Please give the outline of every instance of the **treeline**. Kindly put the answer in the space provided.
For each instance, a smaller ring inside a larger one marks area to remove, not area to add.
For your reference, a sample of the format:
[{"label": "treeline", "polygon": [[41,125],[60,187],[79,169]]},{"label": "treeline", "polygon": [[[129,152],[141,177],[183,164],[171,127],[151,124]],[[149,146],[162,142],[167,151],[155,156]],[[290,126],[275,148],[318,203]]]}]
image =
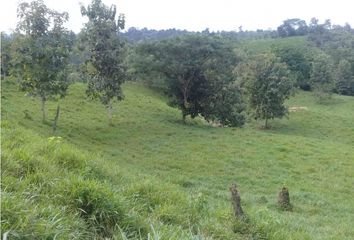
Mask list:
[{"label": "treeline", "polygon": [[196,31],[192,31],[176,29],[175,28],[163,30],[148,29],[146,28],[139,29],[134,27],[129,28],[128,30],[122,33],[128,42],[133,43],[137,43],[145,41],[158,40],[162,40],[179,36],[187,35],[200,34],[212,36],[220,36],[236,40],[245,39],[255,39],[270,38],[274,38],[278,37],[277,31],[269,30],[265,30],[259,29],[255,31],[250,31],[246,30],[244,31],[240,25],[239,31],[211,31],[207,28],[200,32]]},{"label": "treeline", "polygon": [[[257,31],[245,30],[244,31],[242,26],[238,27],[238,31],[211,31],[207,28],[200,32],[176,29],[175,28],[159,30],[144,28],[140,29],[132,27],[121,34],[126,38],[128,42],[135,43],[153,40],[162,40],[179,36],[191,34],[203,34],[215,36],[220,36],[230,38],[235,40],[250,39],[279,38],[298,36],[309,36],[312,40],[316,41],[316,36],[319,34],[325,35],[332,30],[337,31],[345,31],[353,33],[353,30],[347,22],[344,26],[338,25],[332,25],[330,19],[325,20],[322,24],[318,19],[312,18],[308,24],[305,20],[297,18],[293,18],[282,21],[284,23],[277,27],[277,30],[266,29],[268,30],[260,29],[255,30]],[[319,45],[320,42],[315,43]],[[321,41],[321,39],[317,39],[317,40]]]},{"label": "treeline", "polygon": [[[267,128],[268,120],[286,115],[287,110],[283,103],[295,92],[296,88],[313,91],[319,102],[329,101],[332,93],[354,95],[354,31],[348,24],[344,26],[332,26],[328,19],[322,24],[313,18],[308,26],[305,21],[298,19],[285,20],[276,32],[268,30],[244,31],[240,28],[238,32],[211,32],[207,29],[201,32],[190,32],[183,30],[153,30],[132,28],[124,33],[125,15],[116,16],[116,6],[107,7],[99,0],[93,0],[89,7],[82,6],[81,13],[90,20],[78,35],[62,26],[69,18],[68,13],[60,13],[47,8],[42,0],[38,0],[30,3],[20,3],[18,9],[19,19],[16,32],[10,35],[1,34],[2,46],[2,56],[1,76],[14,76],[22,90],[32,97],[38,97],[42,103],[43,121],[46,121],[45,101],[65,97],[69,84],[78,81],[87,83],[87,97],[99,100],[106,107],[110,125],[112,122],[113,101],[123,100],[124,96],[121,86],[124,81],[140,81],[149,86],[161,89],[170,97],[169,105],[180,108],[183,118],[201,116],[208,121],[227,126],[242,126],[249,117],[264,119]],[[255,51],[246,45],[248,41],[259,38],[274,39],[274,45],[267,52]],[[275,44],[280,38],[286,43],[295,36],[301,36],[304,41],[299,44]]]}]

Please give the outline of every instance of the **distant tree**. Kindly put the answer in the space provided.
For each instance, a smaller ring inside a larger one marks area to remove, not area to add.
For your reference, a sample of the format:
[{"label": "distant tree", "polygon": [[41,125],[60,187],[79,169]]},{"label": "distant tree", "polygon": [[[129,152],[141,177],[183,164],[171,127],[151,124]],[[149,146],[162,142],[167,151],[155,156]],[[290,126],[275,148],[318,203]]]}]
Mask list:
[{"label": "distant tree", "polygon": [[113,112],[112,101],[115,99],[119,101],[124,98],[121,86],[126,79],[126,68],[124,62],[124,41],[121,40],[119,33],[124,27],[125,22],[124,15],[119,15],[118,19],[116,19],[116,6],[112,5],[110,8],[103,4],[101,0],[93,0],[91,4],[86,8],[82,5],[81,10],[83,16],[87,16],[89,20],[85,27],[85,39],[88,45],[90,56],[87,65],[88,72],[91,77],[88,84],[87,95],[92,98],[99,98],[102,104],[106,106],[110,125],[112,125],[112,110]]},{"label": "distant tree", "polygon": [[338,65],[336,73],[336,88],[338,92],[339,93],[345,95],[354,95],[354,75],[352,74],[351,65],[349,61],[345,60],[341,60]]},{"label": "distant tree", "polygon": [[11,44],[13,40],[13,38],[11,35],[7,35],[5,32],[1,32],[1,76],[4,77],[9,75],[11,66]]},{"label": "distant tree", "polygon": [[13,73],[20,78],[21,89],[33,96],[38,96],[41,100],[42,120],[46,121],[46,112],[45,105],[46,101],[54,98],[57,96],[64,97],[68,88],[67,73],[66,68],[71,44],[67,37],[68,31],[62,26],[68,19],[68,13],[59,13],[50,9],[44,4],[42,0],[37,0],[30,3],[23,2],[19,4],[17,11],[19,21],[17,27],[18,34],[14,43],[15,50],[12,63],[14,67]]},{"label": "distant tree", "polygon": [[306,35],[308,32],[308,27],[305,21],[297,18],[293,18],[295,19],[288,19],[282,22],[284,23],[277,28],[277,29],[279,36],[283,37],[296,36]]},{"label": "distant tree", "polygon": [[132,27],[125,32],[121,34],[130,42],[134,42],[134,43],[152,40],[162,40],[175,37],[193,33],[194,32],[189,32],[186,30],[171,29],[161,30],[157,30],[149,29],[145,28],[139,29]]},{"label": "distant tree", "polygon": [[140,82],[149,87],[162,90],[167,90],[167,83],[165,75],[160,71],[160,64],[157,58],[152,54],[147,53],[148,49],[147,49],[150,44],[144,43],[137,43],[139,44],[129,45],[127,53],[126,63],[127,65],[127,73],[129,77],[132,81]]},{"label": "distant tree", "polygon": [[319,23],[318,19],[314,18],[312,18],[310,23],[309,26],[309,32],[308,39],[314,43],[316,47],[317,47],[321,48],[325,42],[326,42],[330,41],[331,37],[330,31],[331,27],[332,27],[331,22],[329,19],[325,20],[326,21],[322,24],[319,24]]},{"label": "distant tree", "polygon": [[311,65],[311,61],[307,55],[308,48],[304,47],[294,47],[288,46],[286,47],[275,47],[273,50],[275,54],[279,57],[282,62],[286,63],[292,75],[296,81],[297,86],[304,90],[310,90],[310,79]]},{"label": "distant tree", "polygon": [[285,63],[282,63],[274,54],[261,54],[239,65],[236,70],[239,81],[242,81],[247,91],[250,108],[254,110],[255,119],[264,119],[265,123],[264,127],[268,129],[268,119],[281,118],[287,114],[287,109],[284,105],[284,101],[290,97],[293,92],[294,83],[292,79],[289,77],[290,73]]},{"label": "distant tree", "polygon": [[[153,56],[156,70],[164,75],[167,83],[167,91],[170,97],[170,104],[179,108],[182,112],[182,118],[185,119],[188,115],[193,118],[199,115],[210,121],[219,121],[222,125],[239,126],[244,123],[244,119],[241,113],[244,108],[242,101],[241,93],[237,88],[232,86],[233,78],[232,73],[232,69],[235,63],[235,57],[231,47],[219,38],[202,35],[190,35],[173,39],[143,45],[139,48],[142,55],[149,56]],[[225,108],[223,109],[219,108],[222,104]]]},{"label": "distant tree", "polygon": [[327,54],[321,53],[317,55],[316,55],[313,61],[311,74],[311,78],[312,88],[316,97],[319,102],[323,102],[331,98],[331,95],[334,88],[333,73],[334,67],[333,69],[333,64],[331,58]]},{"label": "distant tree", "polygon": [[206,120],[211,121],[218,122],[225,126],[237,127],[242,126],[245,122],[245,117],[243,113],[246,108],[246,104],[243,98],[243,92],[239,85],[235,83],[229,83],[228,85],[220,86],[212,91],[214,92],[209,96],[208,101],[202,114]]}]

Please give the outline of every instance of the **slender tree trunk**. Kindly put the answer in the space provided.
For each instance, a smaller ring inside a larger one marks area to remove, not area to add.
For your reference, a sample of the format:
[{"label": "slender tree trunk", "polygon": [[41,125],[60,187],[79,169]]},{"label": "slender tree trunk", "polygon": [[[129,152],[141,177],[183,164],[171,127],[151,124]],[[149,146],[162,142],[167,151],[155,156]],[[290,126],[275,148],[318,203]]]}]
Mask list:
[{"label": "slender tree trunk", "polygon": [[46,99],[45,97],[41,97],[41,104],[42,118],[42,122],[45,122],[46,120],[46,111],[45,107]]},{"label": "slender tree trunk", "polygon": [[268,129],[268,118],[266,118],[265,121],[265,129]]},{"label": "slender tree trunk", "polygon": [[107,105],[107,111],[109,123],[110,126],[114,125],[113,124],[113,119],[112,121],[113,111],[112,103],[110,100]]},{"label": "slender tree trunk", "polygon": [[[183,106],[186,111],[188,108],[188,104],[189,106],[187,99],[187,88],[186,86],[183,90]],[[186,116],[187,116],[183,111],[182,109],[182,114],[183,122],[186,123]]]},{"label": "slender tree trunk", "polygon": [[186,90],[184,90],[183,94],[184,102],[183,100],[184,106],[187,110],[188,106],[187,95]]},{"label": "slender tree trunk", "polygon": [[186,114],[184,113],[182,113],[182,118],[184,123],[186,123]]},{"label": "slender tree trunk", "polygon": [[56,132],[58,119],[59,119],[60,110],[60,106],[58,104],[55,117],[53,123],[53,136]]}]

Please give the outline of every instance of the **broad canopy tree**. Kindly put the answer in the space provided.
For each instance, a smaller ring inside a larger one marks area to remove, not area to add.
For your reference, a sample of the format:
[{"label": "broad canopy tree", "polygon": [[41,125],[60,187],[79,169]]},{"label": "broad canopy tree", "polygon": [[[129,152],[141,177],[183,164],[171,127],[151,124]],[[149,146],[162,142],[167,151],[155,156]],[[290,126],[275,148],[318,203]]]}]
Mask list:
[{"label": "broad canopy tree", "polygon": [[41,100],[42,120],[46,121],[46,112],[45,105],[46,101],[58,97],[56,96],[65,97],[68,86],[66,65],[67,66],[70,50],[72,44],[67,36],[70,33],[62,26],[68,19],[68,13],[59,13],[48,8],[42,0],[37,0],[30,3],[23,2],[19,4],[17,11],[19,21],[17,26],[16,41],[13,43],[14,51],[12,62],[13,70],[12,74],[19,77],[21,89],[30,95],[39,97]]},{"label": "broad canopy tree", "polygon": [[297,36],[306,35],[308,32],[308,27],[305,21],[297,18],[292,18],[294,19],[288,19],[282,22],[284,23],[278,27],[277,30],[280,37],[284,37]]},{"label": "broad canopy tree", "polygon": [[308,47],[304,46],[279,46],[273,48],[273,52],[279,57],[282,62],[286,63],[290,71],[292,76],[296,82],[296,86],[304,90],[310,90],[311,88],[310,80],[311,64],[310,55]]},{"label": "broad canopy tree", "polygon": [[281,118],[286,115],[288,111],[283,102],[290,97],[293,92],[294,86],[294,80],[290,77],[290,73],[285,63],[281,62],[274,54],[266,53],[268,54],[260,54],[237,66],[235,71],[241,84],[246,88],[249,101],[249,106],[254,112],[255,119],[264,119],[265,123],[264,127],[268,129],[268,119]]},{"label": "broad canopy tree", "polygon": [[[167,82],[167,91],[170,98],[170,105],[177,107],[182,111],[183,121],[188,115],[194,118],[199,115],[203,116],[207,121],[217,121],[224,125],[233,126],[241,126],[244,122],[244,117],[242,113],[244,107],[240,90],[237,86],[233,85],[232,69],[235,64],[235,56],[233,53],[232,48],[221,39],[214,37],[210,37],[203,35],[190,35],[152,43],[141,45],[138,50],[142,55],[149,56],[153,56],[155,61],[155,70],[163,74]],[[232,95],[229,91],[233,91]]]},{"label": "broad canopy tree", "polygon": [[119,101],[124,99],[124,97],[121,86],[127,77],[126,72],[126,68],[124,62],[124,42],[120,39],[119,34],[120,30],[124,29],[125,20],[124,19],[124,15],[119,15],[117,20],[116,17],[116,5],[109,7],[103,4],[101,0],[93,0],[91,4],[86,8],[82,5],[81,10],[82,16],[87,16],[89,20],[84,29],[85,36],[84,37],[88,45],[90,56],[89,60],[86,62],[88,75],[90,76],[88,87],[86,92],[89,97],[94,98],[99,98],[102,104],[106,106],[110,125],[112,125],[112,101],[115,99]]}]

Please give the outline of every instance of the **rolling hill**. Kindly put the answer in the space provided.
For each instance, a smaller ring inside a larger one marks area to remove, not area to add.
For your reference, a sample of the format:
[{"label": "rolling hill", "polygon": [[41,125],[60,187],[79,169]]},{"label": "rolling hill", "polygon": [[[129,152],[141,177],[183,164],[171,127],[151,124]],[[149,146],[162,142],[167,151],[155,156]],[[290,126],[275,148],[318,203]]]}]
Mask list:
[{"label": "rolling hill", "polygon": [[[211,126],[200,119],[188,120],[188,124],[183,124],[179,111],[168,106],[166,98],[159,92],[134,83],[124,84],[125,100],[114,105],[114,126],[108,126],[105,109],[99,102],[86,100],[84,84],[75,84],[70,87],[68,96],[61,101],[48,103],[49,118],[53,119],[57,103],[62,107],[56,136],[52,136],[51,123],[41,123],[40,102],[19,92],[14,80],[6,79],[2,81],[2,231],[11,239],[79,239],[111,237],[117,239],[351,239],[354,234],[352,224],[354,220],[354,194],[353,190],[354,166],[354,98],[336,95],[330,104],[318,105],[309,92],[299,92],[286,103],[291,109],[289,119],[271,121],[272,130],[260,130],[258,122],[250,121],[242,128],[223,128]],[[228,187],[234,182],[238,184],[247,221],[238,221],[233,216]],[[278,193],[284,185],[289,188],[293,210],[288,212],[278,209],[276,202]]]}]

